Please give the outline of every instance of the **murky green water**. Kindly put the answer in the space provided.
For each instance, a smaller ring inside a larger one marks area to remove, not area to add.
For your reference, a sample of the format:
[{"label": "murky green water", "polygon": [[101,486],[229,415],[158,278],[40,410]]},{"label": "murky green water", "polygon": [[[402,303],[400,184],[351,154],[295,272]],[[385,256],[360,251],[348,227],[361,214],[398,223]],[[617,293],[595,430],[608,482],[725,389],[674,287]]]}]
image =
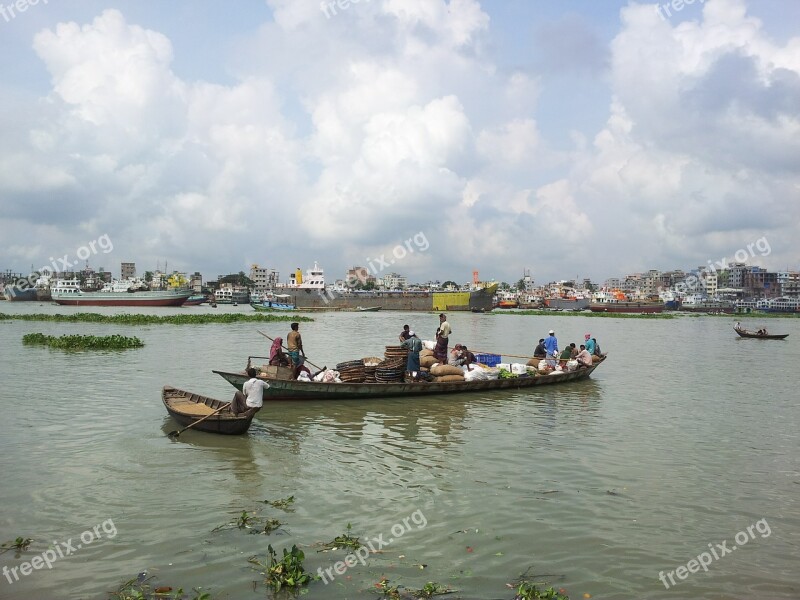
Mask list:
[{"label": "murky green water", "polygon": [[[209,588],[215,598],[264,598],[266,593],[247,557],[296,543],[305,550],[307,570],[330,569],[346,552],[319,552],[313,544],[332,540],[351,523],[354,535],[393,541],[328,584],[312,582],[307,598],[377,598],[372,586],[383,576],[413,588],[434,580],[460,590],[449,598],[513,598],[509,586],[522,575],[565,588],[572,598],[800,598],[800,486],[797,400],[800,320],[769,320],[769,328],[791,334],[786,342],[736,339],[732,319],[703,317],[660,320],[452,314],[453,339],[482,351],[529,352],[546,329],[554,326],[562,345],[592,332],[611,357],[588,381],[521,392],[381,401],[277,403],[263,409],[247,436],[231,438],[188,431],[172,442],[165,434],[176,427],[161,405],[160,388],[167,384],[226,399],[234,392],[211,368],[240,369],[249,354],[267,354],[268,342],[255,331],[286,335],[289,324],[124,327],[0,321],[2,477],[0,543],[22,535],[36,540],[18,559],[12,551],[0,555],[0,567],[18,568],[56,542],[89,543],[29,575],[0,577],[1,598],[99,598],[144,570],[164,585]],[[323,313],[300,326],[309,358],[320,365],[382,353],[406,323],[429,339],[437,326],[436,314],[382,313]],[[138,335],[146,348],[118,353],[69,353],[21,346],[22,334],[35,331],[51,334],[76,333]],[[725,541],[738,548],[666,590],[659,578]],[[234,519],[243,510],[281,519],[283,528],[269,536],[213,528]],[[71,309],[33,303],[1,304],[2,312],[67,312]],[[282,512],[259,501],[295,496],[294,512]],[[746,543],[737,546],[734,536],[757,523]],[[212,309],[153,309],[158,315]],[[250,307],[221,307],[217,311],[251,311]]]}]

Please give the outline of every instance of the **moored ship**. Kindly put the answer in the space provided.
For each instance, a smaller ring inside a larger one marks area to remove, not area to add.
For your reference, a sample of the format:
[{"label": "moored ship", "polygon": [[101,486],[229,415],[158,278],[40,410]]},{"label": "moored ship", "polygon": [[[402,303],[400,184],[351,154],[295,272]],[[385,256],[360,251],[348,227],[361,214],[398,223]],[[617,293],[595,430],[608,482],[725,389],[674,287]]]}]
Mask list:
[{"label": "moored ship", "polygon": [[623,293],[617,290],[613,290],[612,292],[602,291],[594,293],[589,308],[592,312],[619,313],[630,313],[655,314],[662,313],[664,309],[664,305],[661,301],[641,300],[630,299]]},{"label": "moored ship", "polygon": [[293,274],[290,283],[279,288],[282,294],[288,294],[291,298],[291,303],[299,310],[331,310],[354,309],[360,306],[379,306],[384,310],[413,311],[467,311],[476,310],[490,311],[493,306],[493,299],[498,286],[496,282],[465,291],[402,290],[368,291],[347,289],[327,289],[323,270],[315,263],[314,267],[306,271],[305,278],[300,274]]},{"label": "moored ship", "polygon": [[192,294],[192,290],[174,290],[154,291],[144,290],[137,282],[128,280],[116,282],[107,285],[99,291],[85,291],[81,289],[77,279],[71,280],[59,280],[51,290],[52,300],[61,305],[86,306],[181,306]]}]

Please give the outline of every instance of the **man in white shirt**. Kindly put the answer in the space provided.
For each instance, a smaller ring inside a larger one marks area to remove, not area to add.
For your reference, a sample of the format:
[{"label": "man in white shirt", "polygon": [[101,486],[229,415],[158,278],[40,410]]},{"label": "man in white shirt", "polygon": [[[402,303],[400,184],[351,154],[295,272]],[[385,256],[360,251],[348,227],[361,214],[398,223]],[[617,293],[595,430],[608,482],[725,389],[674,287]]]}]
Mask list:
[{"label": "man in white shirt", "polygon": [[238,416],[244,412],[244,416],[251,416],[260,410],[263,405],[263,392],[270,387],[268,383],[256,377],[257,373],[256,369],[251,367],[247,369],[247,375],[251,378],[243,384],[243,391],[236,392],[230,406],[231,413]]}]

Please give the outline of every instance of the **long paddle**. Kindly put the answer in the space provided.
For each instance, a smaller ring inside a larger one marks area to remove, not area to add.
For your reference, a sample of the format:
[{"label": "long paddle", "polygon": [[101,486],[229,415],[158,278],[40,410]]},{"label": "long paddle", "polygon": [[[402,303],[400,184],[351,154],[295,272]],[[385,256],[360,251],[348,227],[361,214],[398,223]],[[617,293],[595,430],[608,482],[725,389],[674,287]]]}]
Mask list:
[{"label": "long paddle", "polygon": [[[323,370],[323,369],[309,360],[304,356],[303,357],[305,362],[307,362],[312,366],[316,368],[319,371]],[[259,330],[257,330],[258,332],[259,333],[268,339],[274,342],[275,340],[266,334]],[[285,348],[288,352],[288,347],[281,345],[282,348]]]},{"label": "long paddle", "polygon": [[231,403],[229,402],[213,412],[203,417],[179,431],[172,431],[168,433],[168,437],[176,438],[183,432],[210,417],[229,407]]}]

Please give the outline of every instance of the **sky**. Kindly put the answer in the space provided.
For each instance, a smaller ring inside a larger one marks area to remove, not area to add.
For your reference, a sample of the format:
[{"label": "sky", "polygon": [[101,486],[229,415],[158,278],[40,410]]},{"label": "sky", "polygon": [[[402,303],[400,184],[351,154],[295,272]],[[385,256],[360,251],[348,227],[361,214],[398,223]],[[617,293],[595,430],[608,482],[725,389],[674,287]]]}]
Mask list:
[{"label": "sky", "polygon": [[412,281],[469,281],[476,269],[482,280],[517,281],[527,270],[537,283],[580,277],[597,281],[651,269],[691,268],[741,258],[773,270],[800,269],[800,2],[789,0],[704,0],[651,3],[586,0],[243,0],[233,3],[203,0],[0,1],[0,270],[27,272],[50,264],[102,267],[118,276],[121,262],[135,262],[139,273],[159,267],[202,273],[207,280],[257,264],[278,270],[284,282],[295,268],[308,269],[317,260],[330,282],[355,265],[369,266],[378,275],[397,271]]}]

